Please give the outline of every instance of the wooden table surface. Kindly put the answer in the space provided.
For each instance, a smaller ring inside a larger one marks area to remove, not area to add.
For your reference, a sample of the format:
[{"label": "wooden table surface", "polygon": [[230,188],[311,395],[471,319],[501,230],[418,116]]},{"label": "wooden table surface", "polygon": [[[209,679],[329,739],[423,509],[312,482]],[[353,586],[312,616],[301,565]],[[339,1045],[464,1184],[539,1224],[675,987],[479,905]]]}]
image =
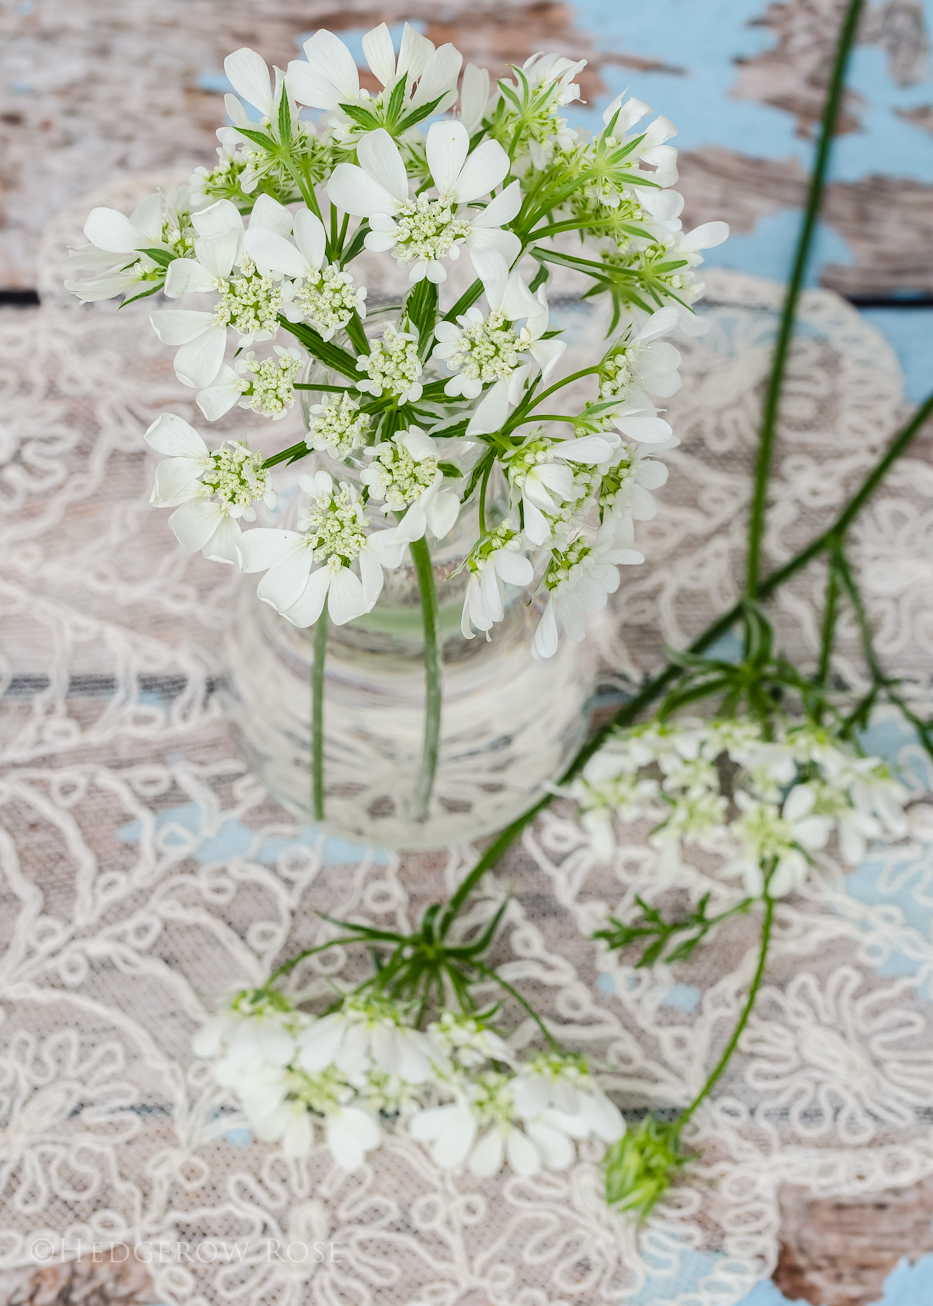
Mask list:
[{"label": "wooden table surface", "polygon": [[[734,237],[707,260],[780,280],[788,267],[843,0],[649,0],[582,0],[578,6],[517,0],[343,0],[107,0],[5,0],[0,18],[0,288],[34,288],[40,229],[64,204],[131,173],[212,162],[215,129],[223,120],[223,56],[245,44],[282,67],[297,54],[298,38],[321,25],[341,31],[353,48],[376,22],[412,19],[436,44],[452,40],[467,58],[501,72],[540,48],[589,59],[581,81],[587,104],[575,113],[579,125],[595,126],[608,99],[626,87],[678,124],[687,225],[725,217]],[[933,378],[933,87],[930,58],[933,0],[889,0],[867,9],[852,67],[811,282],[833,288],[856,302],[891,341],[902,363],[907,397],[919,400]],[[792,1189],[783,1194],[782,1256],[772,1285],[759,1285],[748,1306],[776,1306],[799,1299],[826,1306],[868,1306],[884,1298],[885,1306],[933,1301],[933,1276],[892,1269],[933,1251],[933,1183],[864,1202],[815,1199]],[[140,1303],[153,1301],[145,1267],[131,1263],[55,1267],[0,1276],[0,1303]]]}]

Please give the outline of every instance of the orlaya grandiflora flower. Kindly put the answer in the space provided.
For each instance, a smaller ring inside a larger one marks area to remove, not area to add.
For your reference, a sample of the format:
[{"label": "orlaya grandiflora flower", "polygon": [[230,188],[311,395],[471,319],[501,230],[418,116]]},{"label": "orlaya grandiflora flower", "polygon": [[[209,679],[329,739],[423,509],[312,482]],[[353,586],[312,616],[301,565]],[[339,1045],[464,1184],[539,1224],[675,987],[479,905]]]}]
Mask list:
[{"label": "orlaya grandiflora flower", "polygon": [[168,521],[179,542],[190,552],[201,551],[206,558],[236,564],[241,520],[252,521],[256,519],[255,503],[261,500],[270,508],[275,506],[276,498],[260,453],[250,451],[245,443],[228,441],[212,452],[195,429],[175,414],[163,414],[146,430],[145,439],[151,447],[168,456],[158,467],[150,502],[156,506],[178,508]]},{"label": "orlaya grandiflora flower", "polygon": [[594,1080],[582,1058],[551,1053],[541,1053],[524,1063],[515,1079],[512,1094],[517,1114],[526,1120],[549,1121],[574,1138],[584,1138],[594,1134],[608,1144],[616,1141],[624,1135],[626,1126],[621,1112],[610,1100]]},{"label": "orlaya grandiflora flower", "polygon": [[585,639],[587,615],[600,611],[619,584],[618,565],[639,565],[645,558],[631,546],[633,542],[621,523],[610,521],[603,524],[592,543],[581,535],[563,549],[553,551],[543,582],[548,596],[547,604],[532,641],[532,655],[538,660],[549,658],[557,652],[560,628],[574,641]]},{"label": "orlaya grandiflora flower", "polygon": [[[361,87],[356,62],[346,45],[327,29],[319,29],[303,44],[305,59],[289,62],[286,79],[289,93],[302,105],[336,113],[331,122],[338,139],[350,141],[362,126],[340,109],[343,104],[357,105],[368,111],[373,118],[373,126],[400,124],[415,111],[435,102],[433,112],[443,113],[456,99],[456,84],[463,58],[450,43],[438,48],[405,23],[399,53],[396,57],[388,26],[384,23],[365,34],[362,41],[365,58],[385,90],[375,97]],[[391,92],[402,78],[406,81],[404,97],[394,123],[387,122],[386,113]]]},{"label": "orlaya grandiflora flower", "polygon": [[234,1090],[256,1135],[261,1141],[280,1142],[285,1157],[307,1156],[315,1142],[314,1118],[323,1119],[325,1141],[336,1162],[349,1173],[357,1169],[364,1163],[366,1152],[380,1145],[383,1136],[379,1125],[370,1113],[354,1104],[355,1090],[340,1073],[309,1074],[296,1068],[285,1069],[255,1061],[231,1074],[218,1064],[213,1072],[219,1083]]},{"label": "orlaya grandiflora flower", "polygon": [[[677,134],[677,128],[665,117],[659,116],[643,131],[636,134],[643,137],[638,146],[636,157],[654,169],[649,178],[660,188],[671,187],[678,179],[677,164],[677,149],[665,143]],[[624,92],[612,101],[602,115],[604,124],[609,125],[615,117],[613,136],[621,142],[636,124],[651,111],[650,107],[633,97],[624,101]],[[639,200],[649,188],[638,188]]]},{"label": "orlaya grandiflora flower", "polygon": [[[509,272],[503,258],[496,255],[479,258],[479,262],[489,311],[485,316],[475,304],[453,322],[442,320],[437,325],[435,333],[440,343],[434,350],[434,357],[443,360],[454,374],[445,386],[445,394],[454,397],[478,398],[484,387],[492,383],[479,416],[479,426],[485,434],[485,417],[494,422],[490,432],[502,424],[495,419],[501,411],[503,421],[510,405],[518,402],[525,380],[531,369],[530,357],[549,374],[566,348],[561,342],[539,340],[548,322],[546,301],[532,294],[523,278],[517,271]],[[519,328],[515,324],[527,319],[527,326]]]},{"label": "orlaya grandiflora flower", "polygon": [[471,152],[469,134],[461,122],[453,120],[433,124],[427,132],[426,147],[427,161],[438,196],[412,195],[402,156],[389,133],[383,129],[370,132],[357,146],[358,165],[339,163],[327,185],[329,200],[343,212],[369,220],[371,231],[365,236],[366,247],[377,252],[392,251],[400,267],[410,265],[409,280],[446,281],[447,274],[442,259],[458,259],[462,243],[472,251],[496,251],[510,264],[517,256],[522,246],[516,234],[500,229],[516,216],[521,206],[520,184],[514,181],[484,207],[468,213],[465,209],[499,185],[509,171],[509,157],[499,143],[488,139]]},{"label": "orlaya grandiflora flower", "polygon": [[552,520],[560,515],[564,505],[579,498],[574,466],[595,466],[608,463],[618,439],[610,432],[566,440],[533,433],[504,460],[513,503],[521,502],[526,537],[535,545],[543,545],[552,536]]},{"label": "orlaya grandiflora flower", "polygon": [[817,802],[817,792],[813,785],[799,784],[792,787],[782,805],[762,800],[739,789],[733,798],[741,813],[733,826],[744,847],[743,853],[723,868],[722,875],[742,877],[746,893],[750,896],[760,895],[765,885],[765,868],[773,863],[773,869],[767,886],[770,897],[782,897],[804,884],[810,863],[810,854],[825,847],[833,828],[833,818],[814,812]]},{"label": "orlaya grandiflora flower", "polygon": [[439,464],[439,450],[434,440],[418,427],[411,427],[407,431],[395,433],[390,440],[364,449],[370,463],[361,474],[361,481],[368,486],[370,499],[383,504],[383,510],[405,514],[395,530],[396,539],[407,542],[423,539],[427,529],[437,539],[442,539],[450,532],[459,514],[460,500],[458,495],[442,488],[446,477]]},{"label": "orlaya grandiflora flower", "polygon": [[[241,347],[276,336],[286,291],[281,279],[262,274],[246,251],[244,221],[233,202],[221,200],[191,216],[198,235],[194,245],[194,258],[177,259],[169,265],[165,283],[165,295],[172,299],[191,292],[209,292],[220,296],[212,311],[179,309],[157,310],[149,318],[159,338],[166,344],[179,346],[174,362],[176,375],[183,383],[196,388],[210,386],[221,370],[229,331],[236,332]],[[285,236],[291,231],[292,219],[289,211],[265,193],[259,197],[250,217],[250,231],[263,228]]]},{"label": "orlaya grandiflora flower", "polygon": [[669,306],[655,311],[639,329],[634,322],[629,324],[600,366],[600,399],[605,400],[631,394],[633,389],[646,391],[660,397],[670,397],[680,390],[681,380],[678,370],[681,360],[680,352],[663,337],[678,327],[679,319],[677,310]]},{"label": "orlaya grandiflora flower", "polygon": [[468,577],[461,619],[461,630],[465,638],[472,639],[475,635],[474,629],[485,633],[488,641],[491,627],[504,617],[502,582],[523,588],[532,581],[534,573],[533,563],[521,551],[521,533],[512,520],[505,520],[480,541],[467,559]]},{"label": "orlaya grandiflora flower", "polygon": [[409,1121],[409,1131],[415,1139],[429,1144],[432,1158],[442,1169],[459,1169],[464,1164],[475,1177],[488,1178],[499,1172],[504,1159],[518,1175],[533,1176],[543,1169],[564,1170],[573,1163],[575,1151],[572,1141],[557,1119],[548,1119],[547,1112],[534,1119],[524,1119],[517,1110],[514,1098],[515,1079],[509,1075],[488,1071],[462,1084],[457,1099],[452,1103],[415,1112]]},{"label": "orlaya grandiflora flower", "polygon": [[[336,487],[327,471],[299,476],[299,485],[310,497],[313,504],[299,515],[298,530],[254,529],[238,540],[237,553],[244,572],[267,572],[258,585],[257,595],[298,627],[314,625],[327,601],[329,619],[339,626],[371,610],[383,587],[383,569],[399,566],[405,546],[392,529],[368,533],[369,519],[355,489],[345,482]],[[354,562],[359,568],[359,576],[351,569]]]},{"label": "orlaya grandiflora flower", "polygon": [[264,274],[273,273],[294,279],[282,308],[283,315],[291,322],[308,320],[316,327],[325,341],[329,341],[338,330],[342,330],[357,312],[362,319],[366,314],[366,287],[355,288],[353,275],[326,262],[326,235],[321,221],[305,207],[293,214],[294,245],[279,231],[267,227],[251,228],[245,233],[244,244],[247,254]]},{"label": "orlaya grandiflora flower", "polygon": [[409,1085],[423,1084],[434,1076],[434,1068],[444,1061],[427,1035],[405,1024],[401,1011],[393,1004],[382,999],[346,999],[340,1009],[312,1022],[299,1036],[298,1066],[310,1073],[321,1073],[332,1065],[350,1077],[364,1074],[375,1065],[384,1075],[397,1076]]},{"label": "orlaya grandiflora flower", "polygon": [[84,226],[89,245],[73,248],[62,264],[66,272],[82,274],[81,279],[67,279],[64,286],[83,302],[92,302],[136,292],[135,298],[160,290],[166,275],[165,263],[149,256],[145,251],[152,250],[176,259],[188,256],[194,243],[195,232],[191,224],[191,200],[187,186],[164,195],[157,193],[144,197],[130,217],[112,209],[101,207],[92,209]]},{"label": "orlaya grandiflora flower", "polygon": [[[598,492],[598,502],[602,519],[630,522],[651,520],[657,515],[657,504],[651,492],[665,485],[668,479],[668,469],[664,463],[650,457],[642,446],[621,444],[612,453],[608,466],[604,468]],[[675,447],[680,442],[674,437],[664,445],[651,447],[651,452]]]},{"label": "orlaya grandiflora flower", "polygon": [[[543,338],[550,316],[543,286],[534,297],[518,273],[509,273],[498,252],[482,255],[478,262],[490,311],[485,319],[475,306],[453,323],[439,323],[436,335],[442,342],[434,353],[459,373],[445,387],[447,393],[475,397],[477,383],[492,385],[477,406],[467,426],[467,434],[490,434],[501,428],[513,406],[520,401],[527,380],[536,366],[541,370],[541,383],[546,384],[567,347],[564,341]],[[525,317],[524,325],[516,327],[518,317]]]}]

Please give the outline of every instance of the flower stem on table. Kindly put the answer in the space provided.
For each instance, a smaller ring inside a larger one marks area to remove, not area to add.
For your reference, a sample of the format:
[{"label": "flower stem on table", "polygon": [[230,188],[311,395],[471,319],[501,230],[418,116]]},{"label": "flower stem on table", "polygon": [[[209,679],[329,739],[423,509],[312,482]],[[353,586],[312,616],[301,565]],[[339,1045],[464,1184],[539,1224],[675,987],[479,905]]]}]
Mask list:
[{"label": "flower stem on table", "polygon": [[324,806],[324,692],[328,621],[326,600],[316,626],[314,644],[314,657],[312,669],[312,744],[311,753],[313,818],[317,821],[323,820],[325,815]]}]

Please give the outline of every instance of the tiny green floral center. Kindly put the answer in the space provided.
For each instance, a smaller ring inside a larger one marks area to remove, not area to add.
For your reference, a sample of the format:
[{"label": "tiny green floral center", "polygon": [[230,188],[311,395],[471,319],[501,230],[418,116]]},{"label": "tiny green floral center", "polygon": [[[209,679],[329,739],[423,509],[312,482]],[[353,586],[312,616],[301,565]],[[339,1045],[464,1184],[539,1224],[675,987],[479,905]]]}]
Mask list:
[{"label": "tiny green floral center", "polygon": [[522,488],[528,476],[535,467],[555,461],[555,454],[550,441],[543,438],[527,442],[509,458],[509,479],[515,485]]},{"label": "tiny green floral center", "polygon": [[252,359],[249,366],[252,377],[251,385],[243,380],[249,408],[266,416],[275,417],[285,412],[295,401],[294,383],[302,365],[301,359],[288,352],[258,361]]},{"label": "tiny green floral center", "polygon": [[480,1075],[475,1086],[473,1101],[473,1108],[483,1124],[509,1125],[513,1112],[513,1100],[510,1086],[510,1076],[489,1071]]},{"label": "tiny green floral center", "polygon": [[368,415],[360,413],[358,404],[348,393],[329,396],[309,425],[309,441],[314,449],[330,451],[337,458],[344,458],[353,450],[365,442],[366,435],[372,423]]},{"label": "tiny green floral center", "polygon": [[201,477],[202,484],[215,494],[226,504],[231,506],[246,507],[263,497],[268,487],[269,472],[262,467],[263,457],[259,452],[253,453],[244,444],[230,443],[211,453],[212,466]]},{"label": "tiny green floral center", "polygon": [[351,319],[358,306],[358,296],[354,288],[352,275],[331,267],[324,267],[315,280],[308,279],[295,293],[293,302],[301,309],[305,317],[330,330],[343,329]]},{"label": "tiny green floral center", "polygon": [[548,589],[553,591],[568,582],[574,569],[582,564],[594,552],[584,536],[580,536],[569,544],[564,551],[555,550],[545,576],[545,583]]},{"label": "tiny green floral center", "polygon": [[431,200],[422,195],[406,203],[395,216],[397,230],[395,252],[397,260],[403,264],[419,260],[436,261],[449,254],[454,245],[466,237],[470,230],[469,222],[454,215],[452,205],[443,199]]},{"label": "tiny green floral center", "polygon": [[520,546],[519,533],[511,522],[505,521],[484,537],[472,552],[468,560],[469,569],[474,573],[481,572],[485,566],[491,554],[503,548],[510,548],[517,552]]},{"label": "tiny green floral center", "polygon": [[283,292],[281,283],[260,275],[250,260],[244,258],[239,265],[238,274],[220,283],[221,297],[214,311],[214,325],[232,328],[243,336],[274,335],[278,325],[277,318],[281,309]]},{"label": "tiny green floral center", "polygon": [[368,373],[369,380],[365,384],[377,398],[385,391],[402,396],[418,381],[422,373],[422,366],[415,339],[407,332],[400,332],[389,323],[382,338],[373,343],[370,355],[361,355],[357,360],[357,366]]},{"label": "tiny green floral center", "polygon": [[508,378],[519,364],[519,354],[520,342],[517,334],[501,313],[493,313],[483,322],[470,324],[461,328],[461,333],[455,351],[447,360],[449,367],[470,379],[485,383]]},{"label": "tiny green floral center", "polygon": [[416,461],[405,447],[392,441],[382,444],[372,463],[371,491],[375,498],[383,499],[394,509],[401,509],[419,500],[423,492],[434,484],[437,472],[437,459],[429,457],[420,462]]},{"label": "tiny green floral center", "polygon": [[308,545],[313,551],[313,556],[316,562],[336,560],[343,565],[348,565],[358,556],[366,541],[364,508],[348,485],[342,486],[328,497],[318,500],[299,516],[299,529],[306,533]]},{"label": "tiny green floral center", "polygon": [[334,1068],[330,1067],[323,1072],[312,1074],[299,1069],[291,1069],[288,1074],[288,1088],[295,1099],[317,1114],[326,1115],[340,1105],[347,1092],[346,1083]]},{"label": "tiny green floral center", "polygon": [[604,509],[612,507],[623,490],[633,482],[635,473],[631,463],[624,459],[602,476],[599,489],[599,506]]}]

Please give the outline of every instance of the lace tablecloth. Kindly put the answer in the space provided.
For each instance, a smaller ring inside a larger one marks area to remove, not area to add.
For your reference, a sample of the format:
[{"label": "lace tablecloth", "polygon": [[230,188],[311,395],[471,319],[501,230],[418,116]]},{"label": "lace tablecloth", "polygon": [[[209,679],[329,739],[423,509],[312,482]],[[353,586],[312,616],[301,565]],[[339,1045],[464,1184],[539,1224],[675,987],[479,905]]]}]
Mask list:
[{"label": "lace tablecloth", "polygon": [[[237,982],[262,980],[275,959],[308,945],[319,928],[312,909],[408,927],[426,902],[449,893],[475,856],[469,848],[407,858],[354,847],[293,825],[236,758],[215,700],[234,582],[225,570],[183,553],[147,500],[151,472],[141,432],[162,409],[194,415],[140,309],[80,308],[55,292],[56,261],[73,212],[47,233],[41,309],[0,311],[4,776],[0,780],[0,1269],[51,1259],[77,1243],[164,1244],[175,1251],[150,1265],[158,1300],[199,1305],[549,1306],[602,1303],[732,1306],[776,1263],[779,1186],[792,1182],[820,1195],[870,1193],[933,1173],[933,1051],[927,1003],[933,959],[929,847],[875,853],[849,876],[827,863],[804,892],[780,904],[767,983],[728,1075],[691,1125],[688,1142],[703,1154],[640,1232],[603,1204],[598,1152],[585,1153],[569,1173],[485,1181],[436,1171],[420,1145],[396,1135],[352,1176],[337,1170],[323,1149],[298,1162],[253,1139],[190,1050],[190,1037],[216,996]],[[722,929],[691,964],[638,972],[589,940],[608,912],[626,914],[635,893],[652,896],[653,860],[646,848],[625,848],[612,866],[595,865],[567,808],[547,810],[476,898],[477,920],[513,891],[495,961],[562,1030],[563,1040],[608,1066],[605,1083],[630,1115],[684,1104],[701,1084],[738,1013],[754,966],[757,924],[741,917]],[[612,608],[594,630],[610,683],[629,688],[736,599],[757,417],[781,287],[735,274],[709,275],[710,333],[681,346],[686,384],[668,407],[680,439],[658,517],[640,528],[647,565],[627,570]],[[897,364],[883,339],[831,293],[807,292],[786,389],[767,542],[771,565],[786,559],[838,510],[905,413]],[[860,518],[852,537],[883,659],[926,710],[933,615],[933,468],[922,438]],[[821,571],[814,565],[772,604],[783,646],[800,662],[813,661]],[[895,717],[881,713],[869,741],[927,784],[924,756]],[[297,1265],[268,1254],[268,1239],[320,1241],[340,1247],[339,1258]],[[600,312],[567,301],[577,355],[596,347]],[[843,623],[839,667],[852,684],[862,676],[853,626]],[[333,951],[305,973],[318,986],[360,959]],[[245,1249],[210,1261],[178,1251],[214,1239]],[[513,1010],[516,1045],[530,1043],[535,1030]],[[298,428],[290,418],[274,434],[288,444]]]}]

